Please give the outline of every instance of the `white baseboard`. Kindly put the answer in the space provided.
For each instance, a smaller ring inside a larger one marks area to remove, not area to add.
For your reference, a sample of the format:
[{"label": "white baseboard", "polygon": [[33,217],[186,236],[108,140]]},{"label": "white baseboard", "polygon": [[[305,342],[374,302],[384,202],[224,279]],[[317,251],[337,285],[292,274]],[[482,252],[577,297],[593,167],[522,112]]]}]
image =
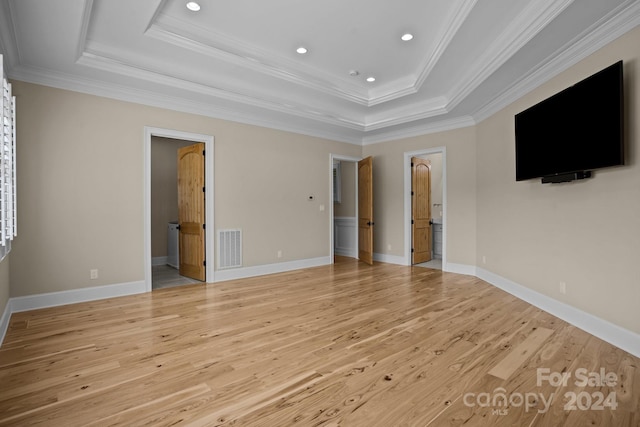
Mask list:
[{"label": "white baseboard", "polygon": [[164,256],[160,257],[153,257],[152,260],[152,266],[166,265],[168,260],[168,258],[167,256]]},{"label": "white baseboard", "polygon": [[331,257],[327,256],[286,262],[247,267],[221,270],[215,270],[214,282],[218,282],[238,279],[258,276],[283,272],[331,264],[332,262]]},{"label": "white baseboard", "polygon": [[373,260],[375,261],[392,264],[401,265],[407,265],[406,262],[405,258],[401,256],[390,255],[386,254],[374,253],[373,256]]},{"label": "white baseboard", "polygon": [[477,267],[472,265],[459,264],[447,262],[447,263],[443,265],[443,271],[448,272],[467,275],[477,276]]},{"label": "white baseboard", "polygon": [[51,307],[116,297],[144,293],[146,292],[145,281],[137,281],[125,283],[77,289],[64,291],[32,295],[21,297],[15,297],[10,299],[12,313],[43,308]]},{"label": "white baseboard", "polygon": [[145,281],[137,281],[125,283],[100,286],[26,296],[10,298],[0,321],[0,345],[4,339],[11,315],[18,312],[85,302],[130,295],[146,293]]},{"label": "white baseboard", "polygon": [[640,358],[640,335],[564,303],[530,289],[498,275],[481,268],[477,268],[477,277],[567,322],[635,356]]},{"label": "white baseboard", "polygon": [[11,306],[11,299],[9,299],[5,307],[2,317],[0,317],[0,346],[4,340],[9,324],[10,318],[12,313]]}]

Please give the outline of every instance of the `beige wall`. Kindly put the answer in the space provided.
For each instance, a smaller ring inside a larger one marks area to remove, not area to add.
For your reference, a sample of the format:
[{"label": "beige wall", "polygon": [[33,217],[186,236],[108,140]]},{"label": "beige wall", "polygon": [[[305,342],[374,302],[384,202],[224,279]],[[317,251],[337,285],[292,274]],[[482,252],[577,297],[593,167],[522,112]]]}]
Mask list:
[{"label": "beige wall", "polygon": [[[329,152],[349,156],[361,155],[361,147],[332,141],[66,91],[15,81],[13,87],[17,98],[18,118],[18,192],[20,236],[16,239],[11,256],[11,296],[20,296],[144,280],[143,190],[144,168],[144,150],[143,131],[145,125],[215,136],[215,228],[243,228],[243,259],[245,267],[329,255],[329,201],[330,176],[328,166]],[[99,280],[89,280],[89,269],[99,269]],[[316,195],[315,202],[307,202],[307,195]],[[324,212],[319,211],[319,204],[327,206]],[[277,258],[277,250],[282,250],[283,258]]]},{"label": "beige wall", "polygon": [[475,264],[476,208],[476,157],[475,128],[469,127],[461,129],[365,146],[363,150],[363,156],[374,156],[374,210],[375,230],[374,252],[404,257],[404,153],[438,147],[446,147],[447,215],[447,262],[471,265]]},{"label": "beige wall", "polygon": [[356,213],[355,187],[356,183],[355,173],[356,169],[356,162],[346,161],[341,161],[341,203],[334,203],[334,215],[337,217],[355,217]]},{"label": "beige wall", "polygon": [[151,141],[151,223],[152,257],[162,257],[167,256],[167,240],[168,222],[178,220],[177,172],[177,149],[193,144],[193,142],[152,136]]},{"label": "beige wall", "polygon": [[[640,153],[638,147],[640,88],[640,27],[627,34],[477,126],[478,178],[478,212],[477,265],[534,290],[635,332],[640,332],[640,215]],[[539,180],[515,182],[514,149],[514,114],[515,114],[620,59],[624,59],[627,137],[627,166],[596,171],[594,178],[567,184],[541,184]],[[566,282],[566,296],[559,292],[560,281]],[[481,263],[484,255],[487,264]]]}]

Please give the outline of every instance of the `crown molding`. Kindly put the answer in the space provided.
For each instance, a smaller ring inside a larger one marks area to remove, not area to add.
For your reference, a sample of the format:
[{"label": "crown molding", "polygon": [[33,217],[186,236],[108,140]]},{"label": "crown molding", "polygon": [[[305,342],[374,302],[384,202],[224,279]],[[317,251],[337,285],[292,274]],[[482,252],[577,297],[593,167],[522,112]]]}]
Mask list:
[{"label": "crown molding", "polygon": [[87,40],[87,36],[92,16],[94,0],[85,0],[83,10],[81,21],[81,29],[78,38],[76,50],[76,60],[78,60],[82,55],[86,48]]},{"label": "crown molding", "polygon": [[424,60],[420,68],[421,70],[416,81],[414,86],[417,92],[421,88],[427,78],[450,43],[453,38],[472,10],[477,2],[477,0],[467,0],[462,3],[460,8],[456,12],[449,23],[445,27],[445,31],[439,39],[434,53]]},{"label": "crown molding", "polygon": [[371,90],[371,96],[367,105],[371,107],[410,95],[418,93],[420,89],[462,24],[466,19],[478,0],[465,0],[457,10],[453,13],[450,21],[443,26],[444,30],[437,38],[438,41],[433,52],[423,60],[418,68],[420,70],[417,77],[413,76],[403,79],[397,80],[381,87]]},{"label": "crown molding", "polygon": [[[95,53],[85,52],[77,62],[78,64],[108,72],[142,80],[160,85],[205,95],[254,107],[305,118],[333,125],[360,131],[364,131],[364,124],[360,121],[331,112],[312,109],[304,105],[293,105],[290,101],[278,100],[270,100],[227,89],[210,86],[184,79],[171,76],[151,69],[132,65],[125,62]],[[93,48],[97,44],[92,44]]]},{"label": "crown molding", "polygon": [[368,90],[343,79],[339,79],[339,84],[332,83],[337,79],[333,76],[324,75],[317,70],[307,71],[293,62],[279,55],[261,50],[221,33],[208,29],[209,34],[213,33],[215,42],[208,40],[203,30],[198,31],[198,27],[174,18],[162,16],[162,22],[158,19],[150,25],[144,35],[177,46],[177,47],[243,67],[253,71],[274,77],[364,106],[369,105],[369,99]]},{"label": "crown molding", "polygon": [[[536,20],[527,19],[524,11],[514,23],[504,30],[500,40],[510,42],[504,51],[497,50],[498,43],[478,60],[463,82],[453,91],[455,96],[430,99],[410,106],[388,110],[383,113],[363,112],[362,117],[350,117],[331,111],[323,111],[277,99],[263,99],[244,92],[209,86],[157,72],[142,57],[135,60],[141,67],[111,58],[126,57],[126,52],[98,45],[86,39],[95,0],[84,0],[82,31],[78,38],[78,48],[83,50],[78,60],[80,64],[170,88],[174,88],[211,97],[212,102],[194,101],[178,95],[165,95],[158,91],[136,89],[118,82],[106,83],[91,78],[22,65],[13,24],[11,2],[0,2],[0,46],[3,50],[8,76],[12,79],[172,110],[253,125],[358,145],[374,144],[475,125],[528,93],[550,79],[640,24],[640,1],[629,0],[551,55],[548,60],[468,116],[438,119],[434,116],[449,114],[461,98],[477,87],[478,82],[494,71],[497,63],[502,63],[530,39],[568,4],[570,0],[556,1],[547,0],[548,7],[538,14]],[[518,30],[525,22],[529,24],[524,32]]]},{"label": "crown molding", "polygon": [[219,119],[283,131],[360,146],[385,142],[466,127],[474,125],[475,121],[469,116],[443,120],[417,126],[413,126],[386,132],[381,132],[368,136],[363,132],[349,132],[343,128],[333,129],[327,126],[316,128],[297,124],[285,116],[281,120],[265,119],[259,114],[244,113],[237,109],[222,108],[209,103],[203,103],[119,85],[31,67],[18,66],[10,77],[15,80],[117,100]]},{"label": "crown molding", "polygon": [[[526,7],[504,30],[499,37],[499,41],[494,43],[479,57],[474,66],[470,67],[468,71],[447,97],[451,101],[447,107],[450,111],[463,100],[493,73],[563,11],[574,0],[545,0],[547,5],[541,5],[542,1],[530,2]],[[532,21],[531,16],[537,16]]]},{"label": "crown molding", "polygon": [[112,99],[208,117],[310,136],[325,139],[357,145],[362,145],[362,138],[359,132],[333,126],[310,126],[296,123],[290,116],[285,116],[278,120],[266,119],[259,113],[253,114],[234,109],[220,107],[215,105],[133,88],[127,86],[104,82],[32,67],[19,66],[14,69],[10,79]]},{"label": "crown molding", "polygon": [[0,54],[3,54],[5,72],[10,76],[14,67],[21,63],[21,54],[18,46],[15,28],[12,22],[15,22],[13,9],[10,2],[0,2]]},{"label": "crown molding", "polygon": [[359,120],[332,112],[323,111],[303,105],[293,105],[289,101],[279,100],[270,100],[217,87],[213,87],[199,83],[164,74],[150,69],[150,65],[142,67],[130,65],[123,60],[111,59],[111,56],[122,57],[123,55],[116,50],[92,42],[90,46],[92,51],[104,51],[109,50],[106,55],[95,53],[85,52],[78,61],[78,64],[129,77],[143,80],[165,86],[184,90],[253,107],[300,117],[361,132],[366,132],[445,114],[449,112],[447,100],[442,97],[434,98],[417,104],[385,112],[384,118],[368,123],[366,114]]},{"label": "crown molding", "polygon": [[452,130],[476,125],[476,123],[472,116],[461,116],[456,118],[440,120],[424,124],[404,127],[400,129],[385,131],[370,135],[365,135],[362,139],[363,146],[393,141],[430,134]]},{"label": "crown molding", "polygon": [[423,102],[406,106],[389,111],[385,111],[377,120],[375,117],[368,116],[366,124],[365,131],[371,131],[402,124],[414,121],[433,117],[445,114],[449,112],[446,107],[448,103],[446,98],[442,97],[436,97]]},{"label": "crown molding", "polygon": [[629,0],[609,17],[598,23],[591,29],[586,31],[568,43],[548,57],[547,61],[542,64],[512,86],[506,89],[499,95],[476,111],[473,116],[478,123],[488,118],[502,109],[521,98],[559,74],[631,30],[640,25],[640,4],[634,0]]},{"label": "crown molding", "polygon": [[345,79],[324,73],[316,69],[307,69],[299,64],[281,55],[259,49],[221,32],[216,32],[209,28],[205,30],[194,24],[177,18],[162,14],[161,10],[164,6],[164,0],[159,6],[145,32],[146,36],[207,56],[230,63],[304,87],[360,105],[370,107],[378,105],[417,93],[459,28],[475,5],[478,0],[465,0],[459,9],[453,14],[449,25],[445,25],[433,54],[428,56],[420,65],[419,77],[411,76],[395,80],[375,89],[365,89]]},{"label": "crown molding", "polygon": [[371,107],[382,104],[410,95],[416,94],[418,90],[415,84],[415,78],[410,76],[405,78],[389,82],[377,88],[371,90],[372,95],[365,106]]}]

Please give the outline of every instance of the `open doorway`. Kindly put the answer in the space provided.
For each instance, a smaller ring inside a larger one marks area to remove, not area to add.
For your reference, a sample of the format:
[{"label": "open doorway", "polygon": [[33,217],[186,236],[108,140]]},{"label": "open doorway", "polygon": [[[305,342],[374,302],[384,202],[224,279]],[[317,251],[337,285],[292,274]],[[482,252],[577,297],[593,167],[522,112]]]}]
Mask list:
[{"label": "open doorway", "polygon": [[442,270],[446,263],[446,149],[442,147],[405,153],[405,260],[406,264]]},{"label": "open doorway", "polygon": [[200,283],[200,281],[180,273],[179,216],[178,175],[178,154],[181,149],[192,146],[194,142],[170,138],[159,137],[154,135],[151,139],[151,227],[152,289],[157,289],[187,284]]},{"label": "open doorway", "polygon": [[[145,284],[147,292],[159,287],[198,282],[185,278],[186,274],[179,274],[175,267],[180,267],[179,252],[176,247],[176,222],[179,218],[178,187],[178,152],[186,150],[196,143],[201,143],[204,167],[202,190],[198,189],[203,197],[203,210],[202,229],[209,223],[209,229],[213,230],[214,199],[213,194],[213,136],[163,129],[145,127],[145,210],[144,214],[145,232]],[[202,234],[203,246],[201,250],[203,261],[203,271],[200,278],[210,282],[214,281],[213,272],[213,260],[208,265],[204,261],[205,257],[214,260],[213,243],[213,232]],[[157,280],[154,287],[154,272]]]},{"label": "open doorway", "polygon": [[352,258],[358,258],[358,188],[357,184],[358,162],[362,158],[336,155],[331,154],[330,158],[331,174],[331,194],[334,208],[330,210],[330,257],[334,262],[336,256]]}]

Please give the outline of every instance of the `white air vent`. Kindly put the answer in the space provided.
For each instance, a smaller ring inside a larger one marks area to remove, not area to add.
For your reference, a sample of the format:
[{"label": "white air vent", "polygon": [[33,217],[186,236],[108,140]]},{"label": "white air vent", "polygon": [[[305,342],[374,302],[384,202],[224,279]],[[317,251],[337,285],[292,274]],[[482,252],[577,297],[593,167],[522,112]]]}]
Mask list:
[{"label": "white air vent", "polygon": [[230,229],[226,230],[218,230],[218,268],[222,269],[238,267],[242,267],[242,233],[240,229]]}]

